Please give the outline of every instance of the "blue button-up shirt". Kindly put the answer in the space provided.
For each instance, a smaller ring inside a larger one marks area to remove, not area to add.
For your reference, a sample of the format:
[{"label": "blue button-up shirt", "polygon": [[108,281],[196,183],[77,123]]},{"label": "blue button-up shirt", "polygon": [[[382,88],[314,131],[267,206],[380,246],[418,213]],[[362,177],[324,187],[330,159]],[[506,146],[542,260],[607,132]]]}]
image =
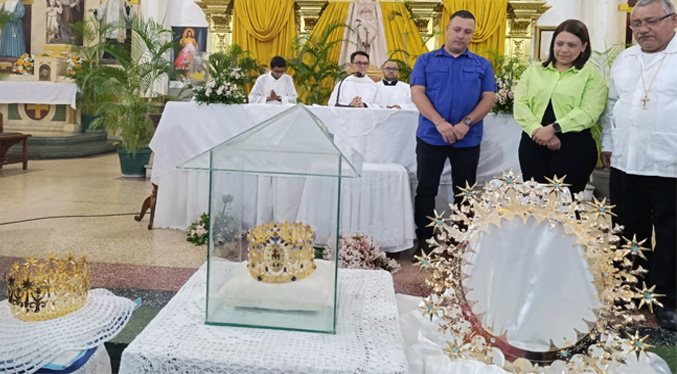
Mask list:
[{"label": "blue button-up shirt", "polygon": [[[419,85],[425,87],[427,96],[437,112],[453,125],[458,123],[473,111],[480,101],[483,92],[496,92],[496,85],[492,66],[488,60],[467,50],[457,57],[450,55],[443,47],[439,49],[422,55],[417,60],[413,69],[410,80],[411,85]],[[443,146],[448,145],[430,120],[420,114],[417,137],[429,144]],[[472,147],[480,144],[483,132],[483,121],[479,121],[473,125],[463,139],[452,144],[453,147]]]}]

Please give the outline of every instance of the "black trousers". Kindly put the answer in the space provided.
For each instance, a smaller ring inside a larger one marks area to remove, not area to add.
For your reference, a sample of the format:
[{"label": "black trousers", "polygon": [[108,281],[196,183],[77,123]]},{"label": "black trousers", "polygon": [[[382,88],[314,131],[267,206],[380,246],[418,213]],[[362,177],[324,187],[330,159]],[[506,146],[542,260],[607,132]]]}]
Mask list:
[{"label": "black trousers", "polygon": [[[417,138],[416,154],[417,158],[417,171],[418,183],[415,200],[415,222],[417,226],[417,236],[420,243],[433,235],[433,227],[426,227],[431,221],[426,216],[434,216],[435,199],[438,193],[439,185],[446,159],[450,160],[454,195],[460,193],[459,187],[465,187],[466,180],[471,186],[475,183],[480,153],[480,146],[460,148],[454,148],[450,146],[439,146],[431,145]],[[462,197],[454,197],[455,203],[462,201]]]},{"label": "black trousers", "polygon": [[518,152],[520,165],[524,181],[528,181],[532,178],[539,183],[548,183],[544,177],[553,178],[554,174],[559,177],[566,176],[565,183],[572,184],[569,188],[572,193],[582,192],[589,178],[597,163],[598,158],[596,145],[589,129],[578,133],[572,132],[557,135],[561,142],[561,148],[556,151],[551,151],[547,147],[538,145],[523,131]]},{"label": "black trousers", "polygon": [[610,194],[611,202],[617,206],[612,210],[618,215],[614,222],[623,225],[625,229],[622,235],[631,240],[634,234],[638,240],[648,239],[643,246],[651,249],[653,228],[655,231],[655,247],[653,252],[643,252],[649,261],[645,261],[638,257],[639,263],[642,267],[649,270],[647,286],[656,285],[655,292],[667,296],[659,300],[667,307],[675,308],[677,304],[677,178],[670,178],[627,174],[620,170],[612,168],[610,175]]}]

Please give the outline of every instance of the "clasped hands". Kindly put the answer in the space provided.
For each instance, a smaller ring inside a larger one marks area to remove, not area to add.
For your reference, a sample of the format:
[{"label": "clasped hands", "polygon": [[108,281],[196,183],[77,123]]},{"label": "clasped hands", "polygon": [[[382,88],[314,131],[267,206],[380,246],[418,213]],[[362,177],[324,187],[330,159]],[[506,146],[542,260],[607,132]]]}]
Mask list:
[{"label": "clasped hands", "polygon": [[268,101],[281,101],[281,97],[277,95],[275,91],[273,90],[271,90],[270,96],[269,96],[265,99]]},{"label": "clasped hands", "polygon": [[469,126],[461,122],[455,125],[452,125],[445,120],[437,124],[436,128],[438,132],[442,135],[443,139],[446,143],[452,144],[463,139],[469,130]]},{"label": "clasped hands", "polygon": [[555,131],[552,125],[553,124],[536,129],[532,134],[532,140],[538,144],[546,147],[551,150],[559,150],[561,146],[561,141],[556,135]]},{"label": "clasped hands", "polygon": [[365,105],[362,101],[362,100],[360,96],[356,96],[349,104],[349,106],[354,107],[359,107],[364,108],[365,106]]}]

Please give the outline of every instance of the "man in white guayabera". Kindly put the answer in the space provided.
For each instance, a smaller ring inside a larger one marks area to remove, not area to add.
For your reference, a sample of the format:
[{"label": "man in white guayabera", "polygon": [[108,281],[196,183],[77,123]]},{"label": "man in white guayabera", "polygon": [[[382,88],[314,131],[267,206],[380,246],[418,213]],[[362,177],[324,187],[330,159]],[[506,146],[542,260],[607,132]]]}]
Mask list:
[{"label": "man in white guayabera", "polygon": [[670,0],[639,0],[633,8],[630,27],[638,44],[623,51],[614,62],[611,72],[608,109],[604,122],[601,159],[605,167],[610,169],[610,192],[612,203],[616,205],[617,223],[625,227],[623,236],[629,239],[648,240],[644,247],[651,248],[653,233],[655,232],[654,251],[643,251],[636,246],[631,249],[637,253],[636,258],[642,267],[649,270],[646,281],[647,286],[653,293],[666,295],[658,300],[665,306],[656,311],[657,323],[664,328],[677,331],[676,309],[677,305],[677,92],[677,38],[675,34],[677,19],[674,6]]}]

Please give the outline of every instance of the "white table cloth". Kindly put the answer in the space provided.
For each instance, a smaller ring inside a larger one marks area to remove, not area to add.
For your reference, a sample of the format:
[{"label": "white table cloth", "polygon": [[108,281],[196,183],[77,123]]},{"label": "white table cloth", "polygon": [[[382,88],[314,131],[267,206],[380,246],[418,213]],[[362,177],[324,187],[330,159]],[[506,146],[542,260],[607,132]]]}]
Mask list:
[{"label": "white table cloth", "polygon": [[60,105],[69,105],[76,110],[76,101],[77,85],[73,83],[35,82],[24,82],[0,81],[0,104],[37,104]]},{"label": "white table cloth", "polygon": [[149,373],[235,373],[240,374],[255,373],[298,374],[323,373],[406,373],[407,365],[398,318],[398,311],[391,276],[388,272],[345,269],[339,269],[339,304],[337,335],[260,329],[205,325],[206,263],[193,275],[175,296],[123,352],[120,369],[120,374]]},{"label": "white table cloth", "polygon": [[[207,211],[209,181],[206,173],[178,170],[177,166],[290,107],[252,104],[246,105],[199,105],[195,103],[171,102],[166,107],[159,126],[150,144],[154,157],[151,181],[159,186],[154,226],[172,228],[185,229],[203,212]],[[335,134],[335,142],[339,148],[346,143],[362,155],[365,163],[374,164],[400,164],[410,173],[416,173],[416,131],[418,124],[418,112],[414,110],[362,109],[313,106],[308,108]],[[357,218],[372,213],[373,219],[368,222],[362,220],[360,225],[344,228],[370,235],[387,251],[395,251],[410,247],[414,228],[413,219],[410,215],[413,195],[408,181],[402,180],[403,185],[394,191],[392,186],[381,185],[384,190],[379,193],[375,191],[371,196],[381,196],[382,207],[391,209],[365,213],[361,209],[374,209],[380,206],[361,195],[361,204],[352,205],[353,210],[344,208],[344,218],[356,223]],[[491,179],[505,170],[512,169],[519,171],[517,152],[521,129],[511,116],[499,115],[489,115],[485,121],[485,131],[477,178],[482,181]],[[381,169],[381,175],[370,176],[379,166],[366,167],[361,179],[380,180],[387,170]],[[384,228],[392,232],[400,232],[397,240],[379,234],[379,230]],[[449,165],[442,183],[450,183]],[[353,194],[366,189],[353,184]],[[397,214],[394,221],[389,220],[393,209]],[[372,189],[377,189],[373,182],[369,182]]]}]

